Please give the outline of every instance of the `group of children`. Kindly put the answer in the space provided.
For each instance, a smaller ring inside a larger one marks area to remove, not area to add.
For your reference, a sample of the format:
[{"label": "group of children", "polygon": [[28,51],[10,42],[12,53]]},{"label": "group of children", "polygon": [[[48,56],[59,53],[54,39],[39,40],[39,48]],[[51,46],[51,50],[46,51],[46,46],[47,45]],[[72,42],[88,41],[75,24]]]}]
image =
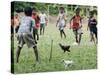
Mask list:
[{"label": "group of children", "polygon": [[[45,28],[45,27],[47,24],[47,16],[46,15],[42,10],[41,14],[38,15],[37,10],[34,8],[33,7],[32,13],[32,17],[35,21],[34,20],[35,25],[33,27],[33,36],[35,41],[38,40],[39,40],[39,36],[38,31],[40,27],[40,35],[44,34]],[[36,39],[36,37],[37,37],[37,38]]]},{"label": "group of children", "polygon": [[11,38],[15,37],[13,36],[14,32],[17,33],[17,37],[18,45],[16,53],[16,62],[18,63],[19,62],[19,58],[21,50],[22,49],[24,44],[28,44],[26,45],[30,48],[31,46],[34,50],[34,52],[36,57],[36,61],[40,60],[38,58],[37,42],[38,39],[39,41],[39,36],[38,31],[40,26],[40,35],[44,34],[45,27],[47,24],[47,18],[45,13],[43,11],[40,15],[36,12],[38,11],[34,8],[26,7],[24,11],[25,16],[24,16],[19,20],[18,14],[11,16],[12,17],[11,20]]},{"label": "group of children", "polygon": [[[82,33],[83,35],[82,26],[82,17],[80,15],[80,8],[77,8],[75,12],[76,13],[70,20],[70,29],[72,29],[75,35],[75,39],[77,41],[73,44],[75,45],[79,45],[81,41]],[[93,41],[97,43],[97,29],[96,24],[97,26],[97,21],[95,17],[94,19],[94,14],[92,10],[90,13],[90,16],[88,22],[88,27],[90,31],[91,42],[92,41]],[[67,20],[65,11],[63,7],[60,7],[60,11],[57,19],[57,24],[55,25],[59,27],[60,34],[62,39],[62,36],[63,34],[66,39],[66,33],[65,35],[64,29],[66,26],[66,22]],[[94,37],[95,34],[95,38]],[[96,40],[94,39],[96,38]]]},{"label": "group of children", "polygon": [[[37,63],[39,61],[38,56],[37,41],[38,39],[39,41],[39,36],[38,31],[40,26],[40,35],[44,34],[45,27],[47,24],[47,18],[45,13],[43,11],[39,16],[35,8],[26,7],[24,11],[25,16],[23,16],[20,20],[20,22],[16,23],[17,26],[16,27],[17,38],[18,42],[18,46],[16,52],[16,60],[17,64],[19,62],[19,58],[21,50],[22,49],[24,44],[28,44],[27,45],[29,48],[32,47],[34,51]],[[80,44],[82,35],[83,34],[82,29],[82,19],[79,13],[80,13],[80,9],[76,9],[76,12],[75,16],[72,17],[70,21],[70,29],[72,29],[75,35],[76,44]],[[65,35],[64,28],[65,28],[67,23],[67,19],[65,11],[63,7],[61,7],[60,10],[60,12],[58,16],[56,26],[60,27],[59,28],[60,34],[62,39],[63,34],[66,39],[66,33]],[[96,24],[97,26],[97,21],[93,16],[93,14],[91,14],[91,15],[88,22],[88,26],[90,30],[91,37],[91,41],[95,40],[94,39],[94,35],[93,37],[94,33],[97,40],[97,29]],[[11,18],[12,23],[11,26],[12,27],[11,30],[12,28],[11,34],[14,34],[13,30],[14,24],[15,26],[14,21],[13,19],[15,18]],[[19,18],[18,17],[18,15],[16,15],[15,19]],[[15,21],[17,21],[20,19],[16,20]],[[19,23],[20,26],[18,26]]]}]

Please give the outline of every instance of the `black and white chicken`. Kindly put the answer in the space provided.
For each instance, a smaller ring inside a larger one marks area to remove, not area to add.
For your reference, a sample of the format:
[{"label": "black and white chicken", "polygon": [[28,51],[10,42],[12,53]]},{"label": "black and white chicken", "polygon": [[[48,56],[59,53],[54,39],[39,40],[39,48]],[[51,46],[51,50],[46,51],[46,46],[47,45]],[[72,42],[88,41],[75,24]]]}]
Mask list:
[{"label": "black and white chicken", "polygon": [[65,51],[70,52],[69,47],[70,49],[70,45],[66,45],[66,46],[61,44],[60,42],[59,45],[64,52],[64,53],[67,52]]}]

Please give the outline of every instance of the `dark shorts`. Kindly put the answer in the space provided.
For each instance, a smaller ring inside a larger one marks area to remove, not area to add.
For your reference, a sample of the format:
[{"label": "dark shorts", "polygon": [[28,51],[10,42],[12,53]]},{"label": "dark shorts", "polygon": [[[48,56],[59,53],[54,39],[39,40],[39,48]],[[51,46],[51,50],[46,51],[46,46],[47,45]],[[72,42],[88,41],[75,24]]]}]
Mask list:
[{"label": "dark shorts", "polygon": [[95,27],[90,27],[90,32],[93,33],[97,33],[97,28],[96,27],[94,28]]},{"label": "dark shorts", "polygon": [[33,28],[33,33],[38,34],[38,29],[37,28]]},{"label": "dark shorts", "polygon": [[24,44],[28,44],[26,45],[30,48],[31,47],[35,47],[36,45],[34,40],[32,34],[28,33],[22,33],[17,35],[19,36],[17,37],[18,41],[18,45],[19,47],[23,47]]}]

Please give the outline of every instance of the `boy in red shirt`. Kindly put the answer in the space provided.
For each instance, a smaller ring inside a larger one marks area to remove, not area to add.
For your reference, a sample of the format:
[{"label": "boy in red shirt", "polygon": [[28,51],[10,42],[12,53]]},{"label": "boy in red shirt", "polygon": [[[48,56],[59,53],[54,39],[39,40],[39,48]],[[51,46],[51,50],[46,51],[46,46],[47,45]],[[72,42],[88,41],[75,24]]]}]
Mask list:
[{"label": "boy in red shirt", "polygon": [[71,18],[70,23],[70,28],[74,30],[73,31],[75,35],[76,43],[74,44],[80,44],[82,33],[83,35],[82,31],[81,27],[82,29],[82,24],[80,14],[79,16],[80,10],[78,7],[76,10],[76,15]]},{"label": "boy in red shirt", "polygon": [[[39,38],[38,30],[40,26],[40,19],[38,14],[37,13],[36,9],[34,7],[32,13],[32,17],[35,21],[35,26],[33,26],[33,35],[35,42],[38,42],[36,41],[40,39]],[[37,40],[36,38],[37,36]]]}]

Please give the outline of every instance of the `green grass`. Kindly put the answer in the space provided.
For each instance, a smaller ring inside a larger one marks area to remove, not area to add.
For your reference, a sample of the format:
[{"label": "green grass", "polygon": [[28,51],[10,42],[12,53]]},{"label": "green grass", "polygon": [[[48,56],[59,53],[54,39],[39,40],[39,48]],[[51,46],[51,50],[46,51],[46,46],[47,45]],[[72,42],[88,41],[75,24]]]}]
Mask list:
[{"label": "green grass", "polygon": [[[67,26],[65,30],[67,36],[65,40],[65,38],[61,39],[59,34],[59,30],[56,28],[55,23],[52,23],[47,26],[45,31],[45,35],[41,35],[37,45],[38,45],[38,50],[39,54],[40,64],[36,65],[34,64],[36,63],[35,58],[34,52],[32,48],[29,49],[25,44],[21,52],[20,56],[19,63],[15,63],[14,66],[15,73],[28,73],[39,72],[56,71],[65,71],[64,65],[60,62],[62,62],[62,59],[69,60],[71,60],[75,63],[71,66],[67,67],[66,71],[71,70],[75,70],[92,69],[96,69],[97,67],[97,48],[94,44],[89,41],[90,40],[89,37],[89,31],[86,31],[86,26],[84,26],[83,30],[84,32],[80,46],[72,46],[73,42],[75,41],[74,39],[74,35],[72,31],[73,30],[70,30]],[[63,53],[63,52],[59,46],[58,44],[60,43],[65,44],[70,44],[71,46],[70,50],[72,51],[69,53]],[[52,58],[50,62],[49,61],[51,46],[51,40],[53,40],[53,47]],[[15,59],[17,45],[16,38],[14,44],[15,45],[14,48],[14,61]]]}]

